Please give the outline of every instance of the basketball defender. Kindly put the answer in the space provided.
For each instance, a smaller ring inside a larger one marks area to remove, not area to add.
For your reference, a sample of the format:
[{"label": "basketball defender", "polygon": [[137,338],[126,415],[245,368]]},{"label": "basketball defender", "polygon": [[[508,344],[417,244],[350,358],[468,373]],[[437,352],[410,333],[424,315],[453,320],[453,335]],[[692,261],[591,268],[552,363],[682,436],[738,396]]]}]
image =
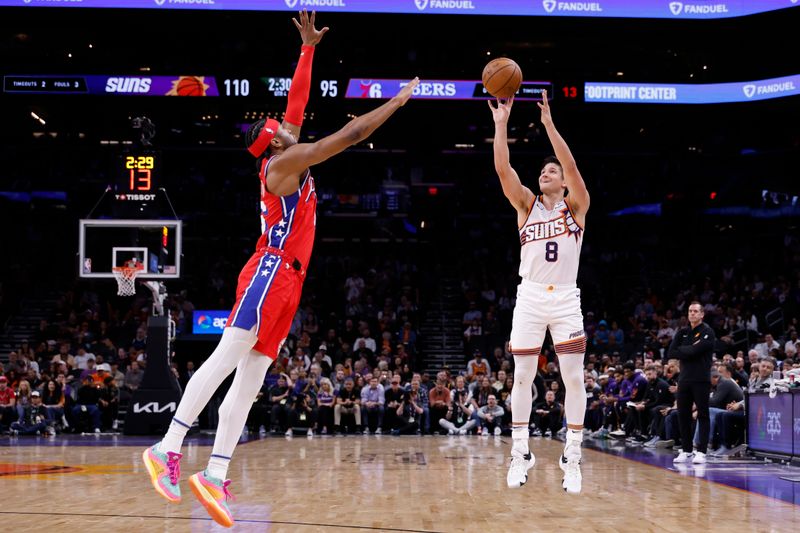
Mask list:
[{"label": "basketball defender", "polygon": [[313,245],[316,220],[316,193],[309,167],[326,160],[368,137],[408,100],[419,81],[416,77],[396,96],[378,108],[353,120],[337,132],[314,143],[297,143],[310,88],[311,66],[314,48],[328,28],[316,31],[313,12],[310,18],[304,10],[296,23],[304,43],[290,91],[284,124],[272,119],[255,123],[246,135],[247,149],[257,160],[261,191],[261,234],[255,253],[247,263],[239,276],[235,303],[220,342],[216,349],[190,379],[165,438],[143,452],[143,459],[154,487],[161,496],[174,503],[180,502],[180,448],[187,431],[222,381],[236,368],[234,380],[219,409],[219,421],[212,453],[206,469],[191,476],[189,482],[192,491],[216,522],[229,528],[235,522],[228,506],[230,480],[226,480],[229,462],[243,429],[251,405],[262,385],[268,368],[275,359],[288,333],[300,299],[301,291]]},{"label": "basketball defender", "polygon": [[527,471],[534,465],[535,459],[528,446],[530,417],[532,398],[531,385],[537,371],[539,355],[547,329],[551,333],[566,390],[565,408],[567,423],[566,445],[558,464],[565,474],[561,485],[569,493],[581,493],[580,459],[585,407],[584,370],[583,361],[586,344],[580,301],[580,293],[576,283],[585,218],[589,205],[589,195],[575,161],[566,143],[554,126],[545,90],[541,107],[541,119],[556,155],[546,158],[538,179],[541,195],[536,195],[524,185],[510,163],[507,136],[507,124],[514,99],[498,100],[496,107],[489,101],[495,125],[494,150],[494,163],[505,195],[516,210],[521,248],[519,275],[522,279],[518,289],[516,306],[513,313],[510,349],[515,361],[515,382],[512,392],[512,457],[507,479],[508,487],[521,487],[527,480]]}]

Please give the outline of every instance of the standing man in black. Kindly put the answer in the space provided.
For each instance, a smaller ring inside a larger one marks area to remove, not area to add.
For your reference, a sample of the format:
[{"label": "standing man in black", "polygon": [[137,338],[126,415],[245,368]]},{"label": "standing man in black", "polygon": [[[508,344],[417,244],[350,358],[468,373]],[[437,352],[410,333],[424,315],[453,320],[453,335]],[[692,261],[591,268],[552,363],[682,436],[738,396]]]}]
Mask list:
[{"label": "standing man in black", "polygon": [[[711,384],[710,374],[711,372],[713,347],[716,340],[714,330],[703,321],[704,313],[702,305],[694,300],[688,307],[688,318],[690,326],[681,329],[675,335],[669,349],[669,357],[680,359],[680,371],[676,396],[682,446],[682,451],[673,461],[677,463],[691,462],[696,464],[705,463],[709,433],[709,399]],[[696,405],[699,442],[697,444],[697,452],[693,454],[692,431],[692,405]]]}]

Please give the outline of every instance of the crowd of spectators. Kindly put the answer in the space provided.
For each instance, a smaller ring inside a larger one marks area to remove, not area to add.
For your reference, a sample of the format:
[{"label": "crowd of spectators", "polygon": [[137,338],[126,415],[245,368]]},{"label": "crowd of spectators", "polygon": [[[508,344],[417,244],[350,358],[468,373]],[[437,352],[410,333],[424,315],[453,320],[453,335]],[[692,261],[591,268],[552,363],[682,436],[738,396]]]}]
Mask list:
[{"label": "crowd of spectators", "polygon": [[[150,293],[142,288],[133,298],[115,297],[113,284],[101,285],[76,284],[74,289],[63,293],[50,320],[42,320],[34,335],[19,345],[0,366],[0,430],[15,433],[54,433],[64,431],[96,432],[117,430],[117,415],[120,405],[125,405],[140,384],[147,365],[147,323],[152,303]],[[309,278],[303,300],[273,370],[296,376],[289,382],[292,386],[309,379],[315,383],[314,413],[317,407],[316,392],[320,379],[340,367],[350,374],[367,378],[371,375],[393,373],[409,376],[417,369],[418,343],[417,334],[419,290],[413,261],[386,260],[358,266],[355,261],[321,255],[317,275]],[[178,336],[190,333],[196,303],[189,299],[187,290],[169,296],[164,306],[176,324]],[[172,375],[178,387],[184,386],[202,360],[197,354],[172,354],[170,364]],[[197,304],[232,306],[232,290],[215,269],[211,280],[216,293]],[[287,405],[293,408],[297,405],[292,394]],[[330,282],[339,276],[339,287],[333,287]],[[331,391],[328,401],[332,418]],[[41,400],[43,408],[33,408]]]}]

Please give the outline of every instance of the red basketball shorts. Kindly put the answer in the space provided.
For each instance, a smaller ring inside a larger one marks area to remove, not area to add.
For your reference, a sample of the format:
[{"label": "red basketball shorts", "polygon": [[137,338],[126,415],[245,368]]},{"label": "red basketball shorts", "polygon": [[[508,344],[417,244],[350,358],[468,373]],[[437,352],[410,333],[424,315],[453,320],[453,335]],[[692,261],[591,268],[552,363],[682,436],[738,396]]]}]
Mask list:
[{"label": "red basketball shorts", "polygon": [[254,254],[243,268],[238,279],[235,304],[225,327],[236,327],[250,331],[255,325],[258,340],[253,349],[275,359],[289,332],[301,296],[303,280],[305,272],[294,268],[290,257],[271,253],[267,251],[259,251]]}]

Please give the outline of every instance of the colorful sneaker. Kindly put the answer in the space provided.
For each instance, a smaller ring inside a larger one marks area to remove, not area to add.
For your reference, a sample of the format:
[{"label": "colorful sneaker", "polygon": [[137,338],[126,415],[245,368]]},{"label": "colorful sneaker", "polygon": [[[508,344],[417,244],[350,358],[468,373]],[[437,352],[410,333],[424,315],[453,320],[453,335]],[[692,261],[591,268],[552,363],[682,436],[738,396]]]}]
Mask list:
[{"label": "colorful sneaker", "polygon": [[234,523],[232,515],[227,503],[228,498],[233,499],[233,495],[229,492],[228,487],[232,481],[224,480],[212,477],[205,471],[193,475],[189,478],[189,482],[191,490],[205,508],[211,517],[219,524],[225,527],[232,527]]},{"label": "colorful sneaker", "polygon": [[179,485],[180,473],[180,460],[183,454],[171,452],[163,453],[158,450],[159,442],[144,451],[142,456],[144,464],[150,476],[152,484],[157,492],[171,503],[179,503],[181,500],[181,493]]}]

